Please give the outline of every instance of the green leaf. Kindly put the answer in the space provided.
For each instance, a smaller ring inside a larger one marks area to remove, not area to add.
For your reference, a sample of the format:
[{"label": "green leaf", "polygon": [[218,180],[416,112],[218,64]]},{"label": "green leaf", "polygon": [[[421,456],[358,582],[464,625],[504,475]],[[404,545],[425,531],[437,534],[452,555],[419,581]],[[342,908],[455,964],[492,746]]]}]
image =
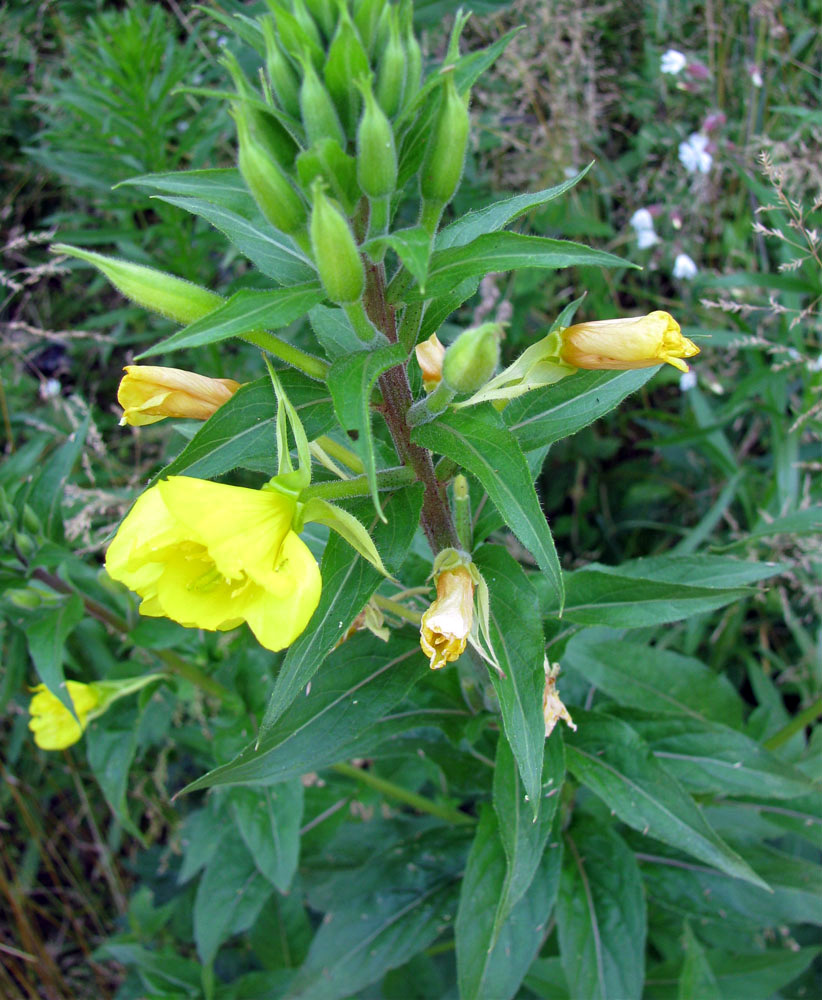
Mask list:
[{"label": "green leaf", "polygon": [[689,584],[693,581],[702,587],[719,589],[740,586],[766,579],[788,568],[783,564],[772,562],[753,562],[725,556],[699,554],[695,555],[663,555],[629,560],[615,567],[594,563],[588,567],[607,573],[663,583]]},{"label": "green leaf", "polygon": [[576,671],[610,698],[627,707],[684,715],[699,720],[723,722],[730,726],[742,727],[743,704],[735,689],[725,677],[715,673],[699,661],[676,652],[618,638],[603,638],[600,630],[584,629],[571,639],[563,655],[563,667]]},{"label": "green leaf", "polygon": [[509,527],[536,559],[554,596],[553,600],[561,607],[563,602],[563,585],[559,562],[547,521],[536,495],[528,465],[514,438],[503,425],[497,413],[490,404],[483,404],[468,411],[450,412],[430,423],[419,426],[412,431],[412,441],[452,459],[478,479]]},{"label": "green leaf", "polygon": [[476,293],[480,280],[476,278],[469,278],[457,284],[446,294],[432,299],[426,305],[420,329],[419,340],[425,340],[433,333],[437,332],[450,315],[464,302]]},{"label": "green leaf", "polygon": [[680,974],[677,996],[678,1000],[723,1000],[719,985],[709,964],[704,950],[686,921],[684,929],[684,945],[685,957]]},{"label": "green leaf", "polygon": [[567,767],[577,779],[588,787],[629,826],[671,845],[728,874],[766,888],[766,884],[712,829],[697,806],[668,771],[655,760],[650,748],[628,724],[611,716],[575,709],[574,716],[579,730],[565,733]]},{"label": "green leaf", "polygon": [[340,358],[333,363],[328,375],[328,381],[337,414],[344,431],[357,431],[356,450],[363,461],[371,490],[374,505],[379,515],[383,518],[376,478],[376,459],[371,427],[371,394],[378,377],[405,360],[405,352],[399,343],[380,347],[373,351],[362,351]]},{"label": "green leaf", "polygon": [[257,215],[249,219],[218,204],[213,204],[202,198],[160,196],[162,200],[205,219],[218,230],[265,275],[283,285],[293,285],[307,282],[315,278],[315,271],[303,254],[281,233]]},{"label": "green leaf", "polygon": [[[332,533],[327,543],[321,566],[323,585],[319,604],[305,630],[288,649],[260,727],[260,737],[285,712],[302,688],[310,681],[318,667],[343,636],[379,585],[383,577],[371,564],[359,557],[339,535]],[[422,488],[416,485],[390,495],[385,505],[389,518],[388,523],[379,522],[373,515],[369,523],[375,544],[389,570],[397,568],[407,553],[418,525],[422,502]]]},{"label": "green leaf", "polygon": [[561,960],[558,956],[549,958],[537,958],[532,964],[524,981],[526,987],[538,997],[548,1000],[575,1000],[570,995],[562,967]]},{"label": "green leaf", "polygon": [[254,923],[262,907],[274,890],[270,882],[260,876],[253,858],[240,837],[227,837],[206,868],[197,889],[193,912],[194,937],[199,957],[204,965],[211,965],[221,944],[230,937],[246,930]]},{"label": "green leaf", "polygon": [[537,389],[511,401],[503,411],[503,419],[525,452],[565,438],[584,428],[616,407],[629,395],[641,388],[657,372],[656,367],[631,371],[618,372],[604,371],[580,371],[544,388]]},{"label": "green leaf", "polygon": [[483,809],[466,865],[455,926],[459,992],[461,1000],[509,1000],[514,996],[539,949],[558,889],[561,852],[558,840],[544,855],[539,853],[529,886],[494,933],[495,918],[506,883],[506,857],[500,837],[501,827],[493,809],[487,804]]},{"label": "green leaf", "polygon": [[118,820],[133,836],[142,842],[142,834],[130,817],[127,798],[129,771],[137,748],[138,720],[133,704],[115,702],[101,718],[92,720],[86,731],[85,739],[87,758],[95,778],[109,806]]},{"label": "green leaf", "polygon": [[375,251],[388,247],[395,252],[404,266],[413,277],[421,290],[425,291],[427,271],[431,252],[431,240],[428,231],[421,226],[397,230],[387,235],[374,238],[367,241],[361,249],[372,255]]},{"label": "green leaf", "polygon": [[464,245],[485,234],[496,232],[526,213],[561,196],[578,184],[594,165],[592,161],[575,176],[555,186],[535,192],[515,195],[502,199],[475,211],[470,211],[443,229],[436,235],[434,246],[437,251]]},{"label": "green leaf", "polygon": [[[787,985],[804,972],[822,950],[817,947],[806,947],[794,951],[779,947],[772,950],[737,954],[713,950],[706,952],[706,958],[718,985],[721,997],[731,1000],[771,1000],[778,990]],[[648,971],[645,1000],[678,1000],[678,986],[682,963],[677,960],[659,965]]]},{"label": "green leaf", "polygon": [[[162,470],[155,479],[182,474],[205,479],[215,478],[238,467],[273,475],[277,467],[276,417],[277,405],[270,378],[265,376],[243,386],[204,423],[177,458]],[[333,406],[327,387],[294,370],[286,369],[279,372],[280,381],[297,412],[310,440],[327,432],[334,424]]]},{"label": "green leaf", "polygon": [[323,305],[318,305],[310,310],[308,318],[322,348],[330,359],[334,360],[362,350],[363,344],[354,331],[344,311],[340,308],[333,308]]},{"label": "green leaf", "polygon": [[221,306],[168,337],[140,354],[138,360],[154,355],[170,351],[213,344],[260,329],[277,329],[287,326],[323,299],[324,293],[316,281],[305,284],[264,291],[243,289],[234,294]]},{"label": "green leaf", "polygon": [[813,785],[801,771],[772,754],[744,734],[717,723],[693,718],[685,719],[659,718],[634,714],[630,720],[631,726],[650,746],[657,760],[693,794],[746,795],[767,798],[785,799],[813,793]]},{"label": "green leaf", "polygon": [[187,786],[186,792],[218,785],[247,784],[274,784],[326,767],[339,760],[366,752],[382,736],[377,724],[426,674],[429,666],[419,650],[418,635],[407,631],[394,634],[386,645],[367,633],[355,635],[329,657],[326,667],[312,682],[309,692],[301,698],[254,743],[250,744],[232,761],[215,769]]},{"label": "green leaf", "polygon": [[562,963],[571,996],[595,1000],[639,1000],[643,990],[646,923],[645,903],[639,869],[632,853],[612,828],[584,819],[575,823],[564,837],[564,856],[557,905],[557,925]]},{"label": "green leaf", "polygon": [[158,950],[146,948],[126,941],[118,941],[111,938],[104,942],[94,956],[96,960],[102,959],[116,962],[128,968],[135,968],[139,973],[141,980],[157,991],[153,993],[153,997],[162,996],[173,998],[189,997],[197,998],[202,996],[202,968],[196,960],[182,958],[168,950]]},{"label": "green leaf", "polygon": [[40,680],[53,695],[77,718],[66,686],[63,668],[65,643],[68,637],[86,614],[81,597],[76,593],[66,597],[61,597],[54,602],[40,607],[26,615],[26,619],[23,626],[28,643],[29,652]]},{"label": "green leaf", "polygon": [[259,872],[282,893],[288,893],[297,867],[303,809],[303,785],[298,777],[271,787],[248,788],[238,787],[230,789],[229,798],[236,828],[249,851]]},{"label": "green leaf", "polygon": [[491,678],[500,703],[505,736],[517,762],[525,793],[531,804],[531,814],[537,817],[542,793],[541,779],[545,741],[545,727],[542,706],[545,679],[544,668],[544,641],[535,594],[519,564],[506,550],[499,546],[483,546],[474,553],[474,561],[487,583],[490,596],[490,633],[493,649],[504,677],[491,670]]},{"label": "green leaf", "polygon": [[254,216],[258,210],[237,168],[180,171],[148,174],[128,179],[115,186],[138,186],[168,194],[191,198],[201,198],[210,203],[221,206],[247,218]]},{"label": "green leaf", "polygon": [[36,517],[40,520],[45,536],[56,541],[61,541],[63,537],[62,505],[65,501],[64,486],[83,449],[90,424],[90,416],[86,416],[80,425],[68,436],[66,440],[46,461],[43,467],[33,480],[26,499]]},{"label": "green leaf", "polygon": [[529,888],[539,865],[550,833],[565,776],[565,760],[562,739],[557,731],[545,744],[542,778],[542,790],[536,819],[521,786],[516,763],[507,740],[503,735],[499,738],[494,772],[493,803],[497,817],[500,837],[506,857],[506,871],[504,881],[498,896],[492,931],[492,943],[496,942],[500,929],[513,908]]},{"label": "green leaf", "polygon": [[418,291],[407,294],[405,300],[433,297],[445,293],[466,278],[526,268],[555,269],[578,266],[619,267],[637,267],[630,262],[609,253],[569,241],[558,240],[503,231],[477,237],[468,244],[434,252],[430,259],[425,294]]}]

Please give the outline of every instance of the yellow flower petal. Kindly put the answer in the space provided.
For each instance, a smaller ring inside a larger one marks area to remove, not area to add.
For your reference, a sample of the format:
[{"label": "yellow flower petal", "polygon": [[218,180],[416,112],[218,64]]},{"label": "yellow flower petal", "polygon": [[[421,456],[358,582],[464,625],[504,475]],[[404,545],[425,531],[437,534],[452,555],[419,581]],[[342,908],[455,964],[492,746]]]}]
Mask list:
[{"label": "yellow flower petal", "polygon": [[473,605],[474,581],[465,566],[440,572],[436,582],[437,598],[423,614],[421,625],[421,648],[430,661],[431,669],[439,669],[456,660],[464,651],[473,621]]},{"label": "yellow flower petal", "polygon": [[63,749],[77,742],[81,737],[86,726],[89,713],[100,703],[99,694],[93,686],[67,680],[66,687],[79,719],[79,723],[59,699],[48,690],[44,684],[37,685],[33,690],[35,692],[29,707],[30,715],[29,728],[34,734],[35,743],[43,749],[50,750]]},{"label": "yellow flower petal", "polygon": [[132,365],[125,368],[126,375],[122,378],[118,391],[118,401],[125,411],[121,423],[139,426],[150,424],[168,417],[200,419],[205,420],[210,416],[238,390],[240,384],[231,379],[216,379],[180,369],[155,366]]},{"label": "yellow flower petal", "polygon": [[666,362],[683,371],[689,368],[682,359],[699,354],[699,348],[690,340],[682,336],[679,324],[666,312],[656,311],[642,317],[624,318],[576,324],[561,331],[561,358],[567,363],[579,368],[591,370],[624,370],[650,367]]}]

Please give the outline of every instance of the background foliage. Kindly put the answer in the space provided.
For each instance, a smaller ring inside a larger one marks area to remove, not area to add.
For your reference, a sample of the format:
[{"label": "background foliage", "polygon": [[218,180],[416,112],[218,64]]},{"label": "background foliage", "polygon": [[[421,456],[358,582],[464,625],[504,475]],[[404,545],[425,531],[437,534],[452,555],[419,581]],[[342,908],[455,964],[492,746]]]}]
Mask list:
[{"label": "background foliage", "polygon": [[[600,374],[528,395],[505,410],[505,423],[538,465],[551,442],[538,487],[566,577],[564,618],[527,554],[478,491],[476,536],[507,545],[479,549],[475,561],[513,592],[540,598],[514,602],[513,614],[543,621],[550,659],[562,661],[560,691],[581,729],[554,733],[527,793],[540,803],[536,823],[523,802],[523,775],[493,719],[493,692],[475,691],[473,704],[456,669],[430,678],[411,629],[392,634],[390,682],[374,675],[371,636],[357,635],[329,657],[304,698],[265,731],[264,764],[277,783],[224,787],[171,800],[173,793],[246,747],[303,648],[275,659],[242,634],[192,633],[171,623],[143,620],[100,570],[103,547],[139,489],[182,451],[193,430],[184,424],[118,431],[115,395],[121,364],[174,329],[126,303],[101,279],[48,257],[51,236],[160,266],[227,294],[266,283],[221,235],[160,190],[118,183],[140,174],[233,164],[232,131],[222,102],[176,88],[226,85],[217,60],[228,34],[187,5],[72,3],[5,6],[0,16],[3,51],[3,371],[3,673],[2,993],[15,996],[186,997],[483,997],[803,997],[820,989],[820,796],[822,665],[820,535],[820,145],[818,5],[806,4],[477,4],[465,40],[472,51],[525,23],[473,94],[474,144],[454,212],[559,183],[595,159],[593,170],[568,195],[530,211],[523,231],[584,241],[642,264],[644,269],[527,270],[491,277],[445,326],[445,338],[483,316],[511,318],[505,351],[512,359],[584,292],[578,315],[597,319],[665,307],[702,346],[694,383],[670,371],[621,375],[628,399],[596,423],[587,423],[604,391]],[[159,665],[177,677],[113,707],[71,751],[45,756],[29,742],[26,707],[35,667],[83,679],[124,677]],[[247,380],[257,375],[255,351],[234,341],[200,351],[211,375]],[[443,56],[454,3],[414,5],[432,65]],[[387,538],[408,585],[424,583],[431,561],[422,542]],[[677,149],[712,116],[710,173],[687,173]],[[335,334],[321,308],[289,332],[296,343],[331,350]],[[296,378],[288,391],[321,428],[332,406]],[[637,208],[651,208],[660,242],[640,250],[630,220]],[[704,69],[661,75],[660,56],[674,46]],[[322,575],[350,565],[349,553],[329,542]],[[676,255],[686,252],[699,269],[690,281],[673,276]],[[226,473],[206,441],[211,470],[189,463],[201,476]],[[355,690],[362,717],[346,724],[347,700]],[[447,454],[446,429],[428,430]]]}]

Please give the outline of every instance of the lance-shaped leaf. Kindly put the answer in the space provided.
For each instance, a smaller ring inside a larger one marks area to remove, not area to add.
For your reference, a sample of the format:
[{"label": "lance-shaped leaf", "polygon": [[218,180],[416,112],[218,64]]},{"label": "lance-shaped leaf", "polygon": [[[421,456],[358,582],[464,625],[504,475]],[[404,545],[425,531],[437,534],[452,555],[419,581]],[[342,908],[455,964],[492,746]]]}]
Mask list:
[{"label": "lance-shaped leaf", "polygon": [[16,622],[25,633],[30,655],[41,682],[76,718],[74,707],[66,686],[64,671],[65,644],[68,637],[85,615],[83,601],[77,593],[66,597],[60,596],[32,611],[19,613],[20,620]]},{"label": "lance-shaped leaf", "polygon": [[201,198],[216,205],[220,205],[238,214],[249,218],[257,214],[258,210],[249,191],[237,168],[225,168],[167,172],[143,175],[128,179],[115,186],[134,186],[182,197]]},{"label": "lance-shaped leaf", "polygon": [[565,734],[567,768],[598,796],[629,826],[679,849],[733,876],[767,888],[762,878],[714,832],[699,808],[668,771],[655,759],[649,746],[628,724],[611,716],[575,709],[574,716],[579,729]]},{"label": "lance-shaped leaf", "polygon": [[246,788],[236,787],[231,789],[228,799],[237,830],[249,851],[259,872],[282,893],[288,893],[297,867],[303,809],[303,785],[298,777],[271,787]]},{"label": "lance-shaped leaf", "polygon": [[394,231],[390,234],[373,238],[363,245],[362,249],[369,254],[388,248],[395,252],[404,266],[424,292],[425,288],[428,264],[431,252],[431,240],[429,232],[421,226]]},{"label": "lance-shaped leaf", "polygon": [[356,634],[330,657],[325,669],[314,680],[308,693],[294,702],[290,709],[255,742],[248,745],[234,760],[213,770],[185,787],[186,792],[218,785],[255,784],[275,784],[328,766],[338,761],[364,752],[384,735],[378,725],[385,714],[406,697],[412,686],[425,676],[428,667],[419,650],[418,637],[409,630],[403,633],[395,633],[387,645],[368,633]]},{"label": "lance-shaped leaf", "polygon": [[563,602],[563,583],[558,559],[549,527],[536,494],[528,465],[515,439],[503,425],[499,416],[489,403],[466,411],[447,413],[434,421],[415,428],[412,433],[413,441],[453,460],[478,479],[509,527],[536,559],[560,608]]},{"label": "lance-shaped leaf", "polygon": [[376,459],[371,426],[371,394],[378,377],[405,360],[405,354],[400,344],[382,346],[374,351],[361,351],[341,358],[334,362],[328,376],[328,381],[337,414],[343,429],[357,432],[356,449],[365,466],[375,508],[384,520],[376,479]]},{"label": "lance-shaped leaf", "polygon": [[320,498],[311,498],[303,506],[301,518],[304,523],[315,522],[324,524],[339,534],[360,556],[368,561],[383,575],[388,575],[379,553],[370,535],[360,521],[347,511]]},{"label": "lance-shaped leaf", "polygon": [[266,291],[241,290],[207,315],[197,320],[140,354],[138,359],[183,348],[197,347],[220,342],[231,337],[241,337],[245,334],[265,328],[278,329],[287,326],[321,301],[324,295],[317,282],[309,282],[304,284]]},{"label": "lance-shaped leaf", "polygon": [[571,996],[593,1000],[639,1000],[643,990],[646,923],[645,903],[640,873],[634,856],[615,831],[608,827],[586,819],[575,823],[564,837],[564,856],[557,907],[557,922],[562,962]]}]

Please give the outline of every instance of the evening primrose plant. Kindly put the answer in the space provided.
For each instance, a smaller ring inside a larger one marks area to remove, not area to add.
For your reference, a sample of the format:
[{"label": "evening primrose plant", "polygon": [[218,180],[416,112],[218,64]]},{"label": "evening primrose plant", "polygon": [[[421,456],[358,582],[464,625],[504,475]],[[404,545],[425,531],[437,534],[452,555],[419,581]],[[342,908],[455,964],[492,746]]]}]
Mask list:
[{"label": "evening primrose plant", "polygon": [[[681,988],[714,975],[698,944],[680,958],[681,899],[719,884],[726,909],[771,905],[768,865],[751,845],[723,840],[724,809],[803,799],[813,788],[807,773],[745,731],[745,707],[732,687],[694,657],[666,647],[668,624],[725,606],[777,571],[776,566],[673,551],[619,565],[577,565],[557,550],[534,484],[554,443],[589,425],[646,384],[664,363],[683,372],[699,350],[667,312],[577,323],[581,302],[549,304],[556,322],[499,373],[506,324],[465,322],[462,309],[490,272],[631,267],[608,251],[527,233],[527,215],[582,182],[585,171],[553,188],[503,197],[458,217],[451,209],[469,155],[471,90],[512,38],[466,53],[460,39],[469,15],[459,11],[440,57],[422,52],[410,0],[269,0],[260,15],[212,13],[226,34],[225,88],[210,95],[227,104],[236,127],[237,166],[146,175],[129,181],[216,227],[247,266],[230,290],[193,284],[152,265],[60,243],[54,251],[98,269],[125,297],[179,326],[126,365],[119,395],[126,435],[139,442],[165,419],[181,429],[186,444],[140,490],[106,547],[105,570],[93,579],[76,571],[51,497],[81,451],[84,428],[58,454],[61,465],[9,499],[7,543],[18,572],[57,595],[49,604],[31,582],[15,604],[41,682],[31,702],[32,728],[44,749],[106,738],[102,681],[74,654],[70,671],[37,640],[48,627],[67,644],[89,615],[152,667],[131,670],[123,686],[157,680],[157,704],[190,706],[198,726],[169,726],[170,739],[189,740],[197,763],[169,773],[186,826],[172,859],[177,889],[159,911],[142,899],[107,953],[134,973],[124,997],[164,996],[184,982],[186,995],[208,997],[393,997],[419,979],[423,995],[497,1000],[524,995],[641,998],[647,953],[670,964]],[[152,733],[154,704],[143,691],[131,730]],[[171,909],[190,938],[173,955],[167,945]],[[658,936],[649,936],[649,912],[674,900]],[[121,813],[130,755],[115,760]],[[182,367],[131,364],[172,354]],[[775,903],[775,921],[792,898]]]}]

